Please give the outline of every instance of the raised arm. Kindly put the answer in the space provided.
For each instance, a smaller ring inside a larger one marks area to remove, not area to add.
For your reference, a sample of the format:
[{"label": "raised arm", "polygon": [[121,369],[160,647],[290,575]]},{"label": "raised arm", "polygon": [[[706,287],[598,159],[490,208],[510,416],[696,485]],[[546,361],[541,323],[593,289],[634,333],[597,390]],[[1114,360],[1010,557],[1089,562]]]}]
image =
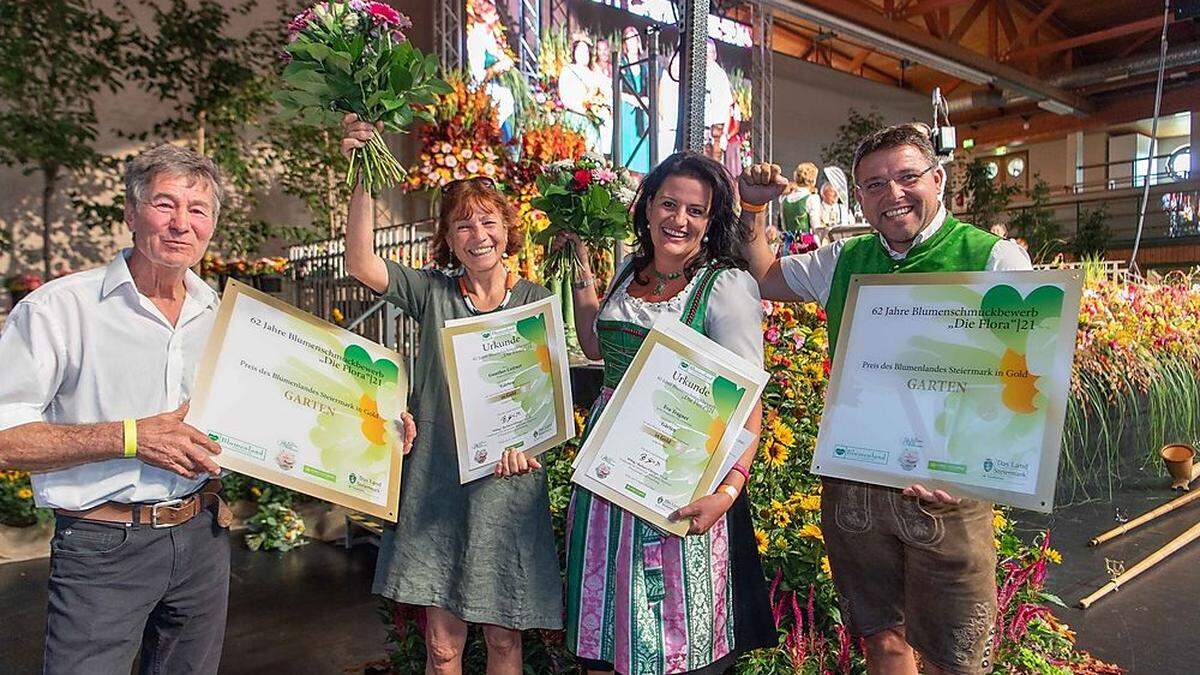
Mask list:
[{"label": "raised arm", "polygon": [[[351,276],[378,293],[383,293],[388,287],[388,274],[385,262],[374,250],[374,229],[371,199],[360,182],[354,189],[349,206],[345,237],[345,258],[347,270]],[[369,123],[359,121],[355,114],[349,113],[342,120],[343,137],[341,143],[341,152],[348,157],[354,149],[362,147],[372,138],[373,130]]]},{"label": "raised arm", "polygon": [[750,271],[759,285],[762,299],[778,301],[804,301],[812,299],[798,294],[788,286],[782,270],[781,262],[770,249],[765,231],[766,225],[765,209],[761,211],[753,210],[758,207],[764,207],[783,193],[787,186],[787,182],[778,165],[764,163],[748,166],[738,179],[738,191],[743,204],[751,207],[743,206],[740,217],[750,234],[744,251],[750,266]]},{"label": "raised arm", "polygon": [[576,234],[560,233],[553,242],[554,249],[568,244],[574,247],[579,265],[579,276],[575,279],[571,290],[574,306],[574,320],[578,341],[586,356],[593,360],[599,360],[601,356],[598,337],[594,326],[600,307],[598,292],[595,286],[595,278],[589,262],[590,256],[588,248]]}]

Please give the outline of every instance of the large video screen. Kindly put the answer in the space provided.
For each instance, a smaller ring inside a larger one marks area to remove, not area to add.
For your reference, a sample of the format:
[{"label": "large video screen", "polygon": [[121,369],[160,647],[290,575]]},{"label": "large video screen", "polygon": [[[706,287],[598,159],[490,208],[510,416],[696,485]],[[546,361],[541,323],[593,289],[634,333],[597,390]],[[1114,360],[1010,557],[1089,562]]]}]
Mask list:
[{"label": "large video screen", "polygon": [[[520,124],[550,110],[583,135],[590,151],[607,156],[636,173],[648,172],[653,154],[661,160],[679,148],[680,57],[678,51],[679,35],[674,5],[668,0],[573,0],[568,3],[569,25],[544,33],[539,43],[536,77],[521,78],[506,17],[519,16],[518,1],[498,0],[468,0],[466,48],[470,80],[485,87],[495,106],[506,138],[517,132]],[[749,132],[751,105],[749,66],[750,27],[723,17],[709,16],[705,81],[705,152],[725,164],[736,175],[750,155]],[[652,64],[648,59],[649,40],[656,40],[658,55]],[[651,114],[657,122],[657,134],[651,139]],[[651,92],[651,68],[657,83]]]}]

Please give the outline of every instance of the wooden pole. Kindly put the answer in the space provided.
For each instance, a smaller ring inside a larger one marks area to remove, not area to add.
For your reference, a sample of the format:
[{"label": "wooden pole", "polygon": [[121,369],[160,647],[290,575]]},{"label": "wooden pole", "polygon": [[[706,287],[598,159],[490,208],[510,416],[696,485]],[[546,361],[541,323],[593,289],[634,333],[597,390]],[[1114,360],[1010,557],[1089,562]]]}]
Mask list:
[{"label": "wooden pole", "polygon": [[[1199,522],[1164,546],[1140,561],[1133,567],[1120,575],[1090,595],[1080,600],[1080,607],[1086,609],[1103,597],[1115,590],[1119,589],[1121,585],[1131,580],[1184,546],[1196,539],[1200,538],[1200,524]],[[1200,491],[1187,496],[1200,495]]]},{"label": "wooden pole", "polygon": [[1166,513],[1177,509],[1189,503],[1200,499],[1200,489],[1171,500],[1117,527],[1105,532],[1090,540],[1089,545],[1094,547],[1123,534]]}]

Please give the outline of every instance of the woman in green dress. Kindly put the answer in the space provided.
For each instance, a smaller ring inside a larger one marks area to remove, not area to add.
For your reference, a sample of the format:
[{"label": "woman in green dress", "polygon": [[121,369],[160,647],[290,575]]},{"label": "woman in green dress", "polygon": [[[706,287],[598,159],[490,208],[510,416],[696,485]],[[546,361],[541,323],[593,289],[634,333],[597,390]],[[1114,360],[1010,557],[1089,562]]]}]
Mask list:
[{"label": "woman in green dress", "polygon": [[[588,671],[644,675],[723,672],[745,651],[777,643],[746,496],[742,493],[758,443],[752,442],[716,491],[678,510],[674,517],[692,519],[687,537],[665,535],[625,510],[580,487],[573,491],[567,534],[567,645]],[[604,358],[604,390],[588,421],[595,421],[653,324],[659,317],[672,316],[753,363],[762,363],[762,307],[758,289],[738,251],[751,231],[734,213],[734,191],[728,172],[714,160],[694,153],[676,153],[652,170],[643,182],[633,209],[636,252],[616,275],[602,307],[597,299],[582,242],[570,238],[581,253],[582,274],[574,285],[575,321],[581,345],[590,358]],[[761,420],[761,406],[756,406],[745,429],[757,435]]]},{"label": "woman in green dress", "polygon": [[[546,478],[537,461],[518,451],[508,451],[496,467],[495,476],[460,484],[455,436],[440,337],[443,322],[533,302],[549,296],[549,290],[508,273],[502,259],[524,244],[513,207],[486,177],[453,182],[445,187],[433,247],[434,262],[452,272],[413,269],[376,255],[369,199],[359,184],[351,199],[346,236],[346,261],[348,272],[420,324],[418,360],[410,376],[415,385],[408,404],[418,424],[415,447],[404,463],[398,522],[382,538],[373,591],[398,602],[425,608],[427,673],[462,673],[462,655],[469,623],[481,624],[488,648],[487,669],[490,675],[516,675],[522,671],[521,630],[562,628],[562,591],[560,571],[551,523]],[[351,114],[343,120],[342,152],[348,154],[371,138],[372,127]]]}]

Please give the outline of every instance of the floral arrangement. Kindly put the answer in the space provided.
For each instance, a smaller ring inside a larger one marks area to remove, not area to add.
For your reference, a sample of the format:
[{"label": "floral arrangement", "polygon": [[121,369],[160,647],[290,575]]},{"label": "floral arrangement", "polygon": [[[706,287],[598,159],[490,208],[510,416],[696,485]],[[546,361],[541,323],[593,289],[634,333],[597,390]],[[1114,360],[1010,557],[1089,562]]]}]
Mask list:
[{"label": "floral arrangement", "polygon": [[223,276],[248,277],[257,276],[283,275],[290,270],[290,261],[282,257],[261,257],[257,259],[232,258],[227,260],[215,253],[206,253],[200,263],[201,271],[201,276],[212,278]]},{"label": "floral arrangement", "polygon": [[11,275],[6,278],[4,284],[6,289],[11,293],[27,293],[36,289],[42,285],[43,281],[40,276],[30,273]]},{"label": "floral arrangement", "polygon": [[1094,261],[1085,263],[1085,283],[1081,303],[1071,395],[1068,405],[1059,481],[1059,503],[1109,496],[1127,473],[1138,469],[1163,470],[1156,451],[1167,443],[1200,443],[1200,276],[1176,272],[1163,277],[1152,275],[1146,281],[1123,273],[1109,274]]},{"label": "floral arrangement", "polygon": [[[337,125],[346,113],[355,113],[363,120],[382,123],[384,130],[401,133],[417,117],[428,118],[429,112],[420,106],[432,104],[434,94],[448,92],[448,84],[434,76],[438,69],[437,57],[420,53],[402,33],[413,25],[409,19],[385,3],[362,0],[321,2],[298,15],[288,24],[289,41],[284,56],[283,87],[278,95],[285,118],[301,115],[306,123]],[[347,185],[355,185],[360,178],[371,195],[404,180],[404,171],[377,131],[369,143],[352,154],[347,175]]]},{"label": "floral arrangement", "polygon": [[449,92],[435,96],[434,104],[428,108],[429,122],[418,131],[422,142],[422,150],[417,163],[409,169],[407,178],[401,186],[406,191],[439,189],[451,181],[479,175],[491,177],[501,183],[506,182],[512,163],[505,144],[500,140],[500,129],[494,106],[482,86],[470,85],[460,73],[448,76]]},{"label": "floral arrangement", "polygon": [[246,545],[252,550],[271,550],[286,551],[306,543],[302,536],[305,531],[305,524],[298,514],[288,505],[276,502],[259,505],[258,510],[247,522],[250,532],[245,538]]},{"label": "floral arrangement", "polygon": [[3,470],[0,473],[0,525],[19,527],[25,527],[53,518],[53,512],[48,509],[39,509],[34,506],[32,489],[28,472]]},{"label": "floral arrangement", "polygon": [[[592,249],[612,247],[614,241],[627,239],[630,235],[630,208],[636,193],[636,184],[625,168],[615,169],[603,158],[586,153],[578,159],[565,159],[549,164],[536,180],[539,196],[531,201],[532,206],[546,213],[549,225],[538,234],[537,242],[547,247],[559,232],[574,233]],[[546,255],[543,265],[543,276],[573,278],[578,264],[574,250],[568,245]]]},{"label": "floral arrangement", "polygon": [[[764,394],[764,431],[748,489],[758,546],[770,584],[770,601],[780,641],[775,647],[750,653],[739,661],[732,672],[759,675],[802,673],[866,673],[861,646],[851,638],[841,619],[820,523],[820,481],[807,471],[815,444],[830,367],[824,310],[814,304],[765,304],[763,329],[766,365],[770,379]],[[1098,661],[1075,648],[1073,633],[1051,613],[1051,606],[1062,603],[1044,587],[1048,566],[1062,562],[1061,554],[1050,546],[1048,533],[1028,541],[1019,536],[1006,510],[996,510],[993,521],[999,563],[996,569],[999,611],[992,659],[997,673],[1041,673],[1049,675],[1120,673],[1121,669]],[[424,663],[420,613],[388,604],[380,613],[389,627],[392,665],[397,673],[419,673]],[[545,456],[552,521],[558,541],[563,541],[571,488],[569,480],[579,443],[577,438]],[[524,636],[525,662],[532,672],[572,673],[575,662],[565,650],[561,632],[527,631]],[[465,671],[482,671],[484,650],[475,642],[466,649]],[[582,430],[585,411],[576,409],[577,433]]]}]

